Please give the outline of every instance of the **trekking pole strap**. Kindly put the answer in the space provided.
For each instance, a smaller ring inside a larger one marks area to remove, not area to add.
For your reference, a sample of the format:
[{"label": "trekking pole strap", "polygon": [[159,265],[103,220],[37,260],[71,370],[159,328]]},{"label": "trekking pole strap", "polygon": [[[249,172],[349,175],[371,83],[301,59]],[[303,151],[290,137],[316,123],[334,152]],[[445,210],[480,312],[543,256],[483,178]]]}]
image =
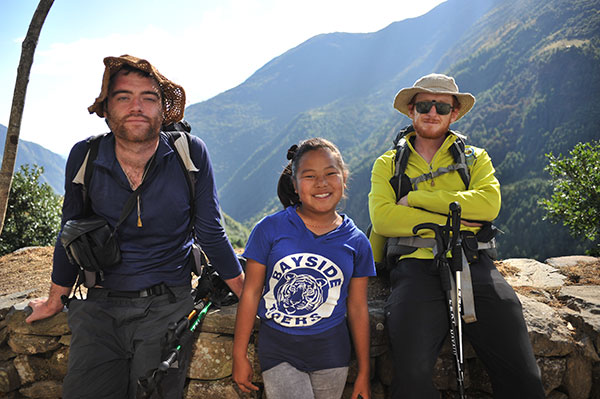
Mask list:
[{"label": "trekking pole strap", "polygon": [[472,323],[478,320],[477,319],[475,311],[474,298],[470,268],[470,267],[463,252],[462,257],[462,263],[463,269],[460,273],[461,287],[461,299],[463,310],[463,315],[462,317],[465,323]]},{"label": "trekking pole strap", "polygon": [[[477,321],[475,310],[474,299],[470,269],[470,267],[463,253],[462,260],[462,271],[455,274],[460,278],[460,299],[459,301],[457,287],[455,279],[450,278],[452,298],[454,304],[462,304],[462,320],[468,324]],[[460,315],[460,309],[457,309],[455,313],[457,320]]]}]

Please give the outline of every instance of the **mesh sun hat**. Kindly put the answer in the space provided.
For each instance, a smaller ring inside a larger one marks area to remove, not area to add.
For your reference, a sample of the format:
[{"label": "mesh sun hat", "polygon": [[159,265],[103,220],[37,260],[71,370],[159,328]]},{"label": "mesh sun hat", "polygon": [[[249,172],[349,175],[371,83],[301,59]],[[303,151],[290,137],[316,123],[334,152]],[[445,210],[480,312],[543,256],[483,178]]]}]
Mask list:
[{"label": "mesh sun hat", "polygon": [[414,83],[413,87],[408,88],[404,88],[397,93],[394,102],[394,108],[406,115],[409,116],[408,104],[416,94],[421,93],[444,94],[454,95],[458,100],[461,106],[456,121],[463,116],[472,108],[475,102],[475,97],[469,93],[460,93],[458,87],[455,82],[454,78],[441,74],[434,73],[422,77]]},{"label": "mesh sun hat", "polygon": [[104,117],[104,102],[108,95],[109,82],[111,78],[125,63],[135,68],[148,73],[155,78],[162,90],[164,99],[163,107],[164,109],[164,125],[180,121],[183,118],[185,105],[185,92],[182,86],[176,84],[166,78],[153,66],[148,61],[129,55],[123,55],[119,57],[108,57],[104,58],[105,69],[103,77],[101,92],[92,105],[87,109],[91,113],[95,113],[100,117]]}]

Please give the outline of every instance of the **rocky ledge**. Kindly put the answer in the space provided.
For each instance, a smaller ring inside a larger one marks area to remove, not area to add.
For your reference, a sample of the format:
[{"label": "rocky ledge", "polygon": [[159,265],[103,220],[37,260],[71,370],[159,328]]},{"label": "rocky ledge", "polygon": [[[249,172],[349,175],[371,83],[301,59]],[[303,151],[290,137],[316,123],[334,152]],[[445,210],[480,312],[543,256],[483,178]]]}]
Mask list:
[{"label": "rocky ledge", "polygon": [[[553,258],[543,263],[528,259],[509,259],[497,262],[498,267],[517,292],[522,303],[531,341],[542,376],[548,399],[600,399],[600,258],[578,256]],[[50,319],[28,325],[24,322],[26,301],[19,303],[18,295],[11,298],[0,296],[0,396],[6,398],[61,398],[61,382],[66,372],[70,335],[66,322],[66,312],[61,313]],[[236,306],[210,310],[196,336],[193,361],[188,374],[186,398],[232,399],[237,398],[262,398],[262,392],[242,394],[231,381],[231,353]],[[387,290],[385,278],[375,278],[369,283],[370,305],[372,383],[373,399],[385,399],[392,377],[392,367],[385,330],[383,303]],[[465,383],[469,399],[491,398],[491,386],[485,370],[467,342],[465,347],[466,367]],[[454,397],[455,377],[450,348],[446,345],[436,364],[435,384],[445,398]],[[344,398],[350,396],[355,369],[351,369]],[[259,367],[255,360],[255,382],[261,387]],[[256,359],[253,343],[249,349],[251,358]]]}]

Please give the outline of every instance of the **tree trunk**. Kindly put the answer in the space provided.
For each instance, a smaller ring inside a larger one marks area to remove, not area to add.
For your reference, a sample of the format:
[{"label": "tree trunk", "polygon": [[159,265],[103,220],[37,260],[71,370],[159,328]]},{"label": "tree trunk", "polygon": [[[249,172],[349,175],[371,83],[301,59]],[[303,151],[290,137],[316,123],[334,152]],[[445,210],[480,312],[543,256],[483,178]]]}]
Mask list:
[{"label": "tree trunk", "polygon": [[22,49],[21,56],[18,68],[6,139],[2,164],[0,171],[0,233],[2,232],[15,164],[22,117],[24,106],[27,87],[35,50],[44,21],[52,5],[54,0],[40,0],[37,8],[33,16],[26,36],[22,44]]}]

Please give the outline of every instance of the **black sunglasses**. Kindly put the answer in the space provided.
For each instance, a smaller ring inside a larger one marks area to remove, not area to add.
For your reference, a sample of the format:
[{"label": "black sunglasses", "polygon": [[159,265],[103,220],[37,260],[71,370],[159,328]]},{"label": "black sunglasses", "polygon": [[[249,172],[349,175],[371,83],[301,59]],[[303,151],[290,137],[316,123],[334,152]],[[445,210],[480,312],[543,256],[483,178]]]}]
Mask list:
[{"label": "black sunglasses", "polygon": [[430,112],[431,108],[435,105],[436,110],[437,114],[442,115],[446,115],[450,113],[454,107],[448,103],[438,102],[434,101],[424,101],[415,103],[415,108],[418,113],[422,114],[426,114]]}]

